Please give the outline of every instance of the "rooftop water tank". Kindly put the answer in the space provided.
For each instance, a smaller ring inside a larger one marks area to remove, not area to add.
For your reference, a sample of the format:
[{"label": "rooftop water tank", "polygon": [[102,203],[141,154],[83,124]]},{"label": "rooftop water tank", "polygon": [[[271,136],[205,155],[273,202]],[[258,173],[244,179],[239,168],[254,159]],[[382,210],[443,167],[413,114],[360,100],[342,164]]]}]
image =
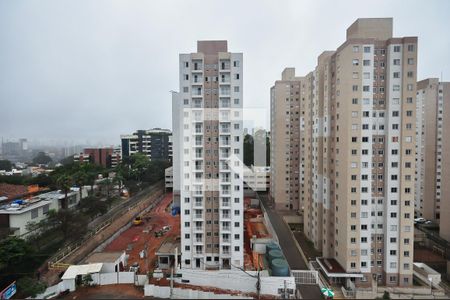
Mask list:
[{"label": "rooftop water tank", "polygon": [[270,250],[268,254],[269,260],[270,261],[274,260],[272,259],[280,258],[284,258],[283,255],[282,251],[280,250],[271,250],[271,252]]},{"label": "rooftop water tank", "polygon": [[285,259],[280,258],[276,258],[271,261],[271,264],[272,276],[280,276],[278,277],[285,276],[289,276],[289,268],[288,264]]},{"label": "rooftop water tank", "polygon": [[272,250],[280,250],[279,246],[276,244],[274,243],[270,243],[266,245],[266,254],[270,252]]}]

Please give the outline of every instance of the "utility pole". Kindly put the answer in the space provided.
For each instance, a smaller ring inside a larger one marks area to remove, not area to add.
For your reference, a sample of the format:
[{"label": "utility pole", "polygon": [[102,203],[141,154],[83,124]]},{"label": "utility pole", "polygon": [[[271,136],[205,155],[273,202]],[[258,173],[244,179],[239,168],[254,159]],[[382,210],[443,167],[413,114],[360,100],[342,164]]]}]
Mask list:
[{"label": "utility pole", "polygon": [[173,299],[173,265],[171,268],[170,286],[170,299]]}]

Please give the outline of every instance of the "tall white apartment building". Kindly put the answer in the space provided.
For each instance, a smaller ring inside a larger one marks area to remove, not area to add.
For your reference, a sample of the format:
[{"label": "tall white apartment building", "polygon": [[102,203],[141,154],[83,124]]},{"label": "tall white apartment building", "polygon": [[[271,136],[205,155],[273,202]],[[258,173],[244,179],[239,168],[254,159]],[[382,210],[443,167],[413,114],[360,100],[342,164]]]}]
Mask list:
[{"label": "tall white apartment building", "polygon": [[[356,19],[347,30],[347,40],[334,51],[326,51],[319,56],[317,67],[304,77],[294,76],[293,70],[286,69],[281,80],[271,89],[272,113],[279,111],[279,116],[272,114],[272,121],[279,117],[279,122],[272,129],[272,140],[282,139],[273,145],[272,158],[276,163],[270,167],[284,180],[271,179],[276,202],[285,205],[292,196],[283,194],[298,183],[300,204],[295,204],[303,207],[305,234],[324,255],[316,260],[330,281],[343,284],[348,288],[369,288],[374,285],[399,286],[413,286],[414,181],[415,173],[417,37],[393,37],[393,20],[389,18]],[[292,185],[290,179],[296,171],[299,175]],[[289,170],[292,165],[299,166],[297,170]]]},{"label": "tall white apartment building", "polygon": [[243,137],[242,106],[243,96],[242,73],[243,53],[229,53],[227,47],[227,41],[197,41],[197,53],[179,54],[179,92],[173,92],[173,107],[174,197],[180,201],[181,215],[181,268],[206,270],[229,269],[243,266]]}]

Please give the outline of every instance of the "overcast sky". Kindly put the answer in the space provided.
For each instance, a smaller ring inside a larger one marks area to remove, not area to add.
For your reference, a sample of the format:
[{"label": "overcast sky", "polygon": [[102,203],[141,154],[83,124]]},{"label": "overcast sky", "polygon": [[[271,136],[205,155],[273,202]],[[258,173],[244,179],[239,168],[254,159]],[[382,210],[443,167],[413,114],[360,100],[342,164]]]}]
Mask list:
[{"label": "overcast sky", "polygon": [[244,52],[244,107],[267,108],[269,104],[269,89],[285,67],[297,67],[297,75],[304,75],[315,67],[317,57],[323,50],[335,50],[345,39],[346,28],[358,17],[394,17],[394,36],[419,36],[418,78],[439,77],[443,73],[444,80],[450,80],[450,1],[341,1],[260,1],[205,1],[168,1],[57,0],[47,1],[0,0],[0,136],[7,138],[27,137],[31,140],[38,139],[84,142],[119,143],[119,135],[141,129],[156,127],[171,128],[171,101],[170,90],[178,90],[178,54],[196,52],[196,40],[227,39],[230,52]]}]

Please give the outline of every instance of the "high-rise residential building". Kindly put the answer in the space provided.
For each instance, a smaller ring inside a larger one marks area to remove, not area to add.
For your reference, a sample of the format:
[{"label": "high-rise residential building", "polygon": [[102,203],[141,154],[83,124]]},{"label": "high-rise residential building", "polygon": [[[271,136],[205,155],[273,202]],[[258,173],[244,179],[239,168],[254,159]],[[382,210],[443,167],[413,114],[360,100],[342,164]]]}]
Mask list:
[{"label": "high-rise residential building", "polygon": [[305,199],[308,195],[305,190],[309,180],[308,175],[311,167],[310,152],[307,145],[310,141],[310,135],[311,127],[309,122],[311,106],[311,74],[305,77],[295,77],[295,68],[286,68],[282,73],[282,79],[275,82],[275,85],[271,89],[271,101],[270,105],[271,113],[271,133],[270,154],[271,176],[270,196],[278,210],[294,210],[299,212],[303,211]]},{"label": "high-rise residential building", "polygon": [[[278,132],[276,126],[271,129],[272,138],[273,152],[277,156],[277,147],[282,147],[281,155],[285,155],[286,166],[299,158],[299,173],[309,178],[299,180],[299,197],[303,196],[304,231],[306,235],[323,254],[316,261],[331,281],[341,283],[350,288],[368,288],[375,284],[390,286],[413,286],[413,259],[415,148],[417,45],[417,37],[393,38],[393,20],[389,18],[356,19],[347,30],[347,39],[336,51],[326,51],[319,56],[316,69],[305,77],[305,107],[299,106],[298,115],[306,117],[298,122],[291,117],[291,109],[296,116],[296,81],[292,79],[280,84],[279,102],[293,102],[280,113],[281,127]],[[291,150],[292,141],[297,138],[297,133],[291,129],[291,125],[300,126],[300,138],[299,149],[304,149],[305,153],[298,156],[290,156],[299,151]],[[281,191],[292,187],[287,176],[278,182],[276,169],[272,181],[277,192],[277,185],[281,184]],[[303,170],[302,157],[310,159],[309,173]],[[298,83],[300,102],[303,98],[301,78]],[[302,134],[303,122],[309,126]],[[296,136],[292,137],[288,132],[294,132]]]},{"label": "high-rise residential building", "polygon": [[174,193],[179,197],[181,212],[181,236],[182,268],[203,269],[227,269],[243,266],[243,165],[242,158],[243,154],[242,89],[242,53],[234,53],[228,52],[226,41],[197,41],[197,53],[180,54],[179,61],[180,93],[173,92],[174,165],[173,174]]},{"label": "high-rise residential building", "polygon": [[144,153],[150,160],[165,160],[172,161],[172,132],[168,129],[155,128],[148,130],[138,130],[130,135],[121,135],[121,143],[122,159],[127,158],[136,153]]},{"label": "high-rise residential building", "polygon": [[440,223],[440,233],[442,237],[450,241],[450,222],[449,218],[441,217],[450,214],[450,188],[445,183],[450,181],[450,116],[448,113],[450,110],[450,82],[441,82],[436,78],[430,78],[418,82],[417,85],[416,115],[417,119],[416,130],[416,160],[415,205],[416,215]]}]

